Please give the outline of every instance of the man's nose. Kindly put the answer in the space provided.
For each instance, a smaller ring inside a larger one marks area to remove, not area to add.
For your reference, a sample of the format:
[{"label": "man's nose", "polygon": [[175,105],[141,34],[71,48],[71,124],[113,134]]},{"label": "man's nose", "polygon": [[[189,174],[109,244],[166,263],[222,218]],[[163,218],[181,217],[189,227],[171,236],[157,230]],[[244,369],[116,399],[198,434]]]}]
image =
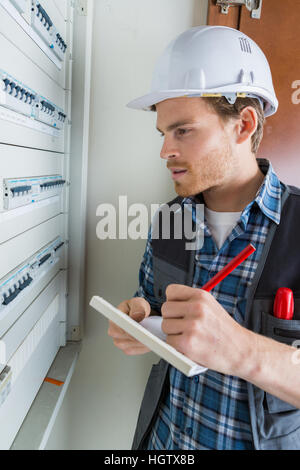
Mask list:
[{"label": "man's nose", "polygon": [[164,138],[164,142],[160,153],[160,157],[163,159],[169,159],[174,158],[177,156],[179,156],[179,151],[173,139],[165,136]]}]

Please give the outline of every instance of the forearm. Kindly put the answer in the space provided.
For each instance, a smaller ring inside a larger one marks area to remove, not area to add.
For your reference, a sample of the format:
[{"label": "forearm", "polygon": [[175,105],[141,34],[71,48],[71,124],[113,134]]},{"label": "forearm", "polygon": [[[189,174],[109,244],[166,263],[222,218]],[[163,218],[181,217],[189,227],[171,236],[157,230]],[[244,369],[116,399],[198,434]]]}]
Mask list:
[{"label": "forearm", "polygon": [[300,351],[295,348],[249,331],[248,336],[248,341],[245,342],[245,350],[247,353],[243,359],[238,375],[242,378],[255,385],[267,392],[293,405],[300,409]]}]

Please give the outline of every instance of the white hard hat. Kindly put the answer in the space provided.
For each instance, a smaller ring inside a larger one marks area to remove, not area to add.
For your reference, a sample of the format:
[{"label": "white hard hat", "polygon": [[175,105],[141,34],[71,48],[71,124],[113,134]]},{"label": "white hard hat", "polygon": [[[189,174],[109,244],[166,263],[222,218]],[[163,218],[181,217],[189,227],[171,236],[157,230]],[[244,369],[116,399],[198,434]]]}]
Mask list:
[{"label": "white hard hat", "polygon": [[199,26],[190,29],[181,34],[169,44],[156,64],[152,81],[150,93],[134,100],[127,104],[128,108],[150,110],[151,106],[167,99],[185,96],[191,97],[200,96],[225,96],[230,103],[234,103],[237,97],[253,97],[259,100],[263,108],[266,117],[276,113],[278,106],[278,101],[275,94],[269,64],[263,52],[253,40],[238,30],[223,26]]}]

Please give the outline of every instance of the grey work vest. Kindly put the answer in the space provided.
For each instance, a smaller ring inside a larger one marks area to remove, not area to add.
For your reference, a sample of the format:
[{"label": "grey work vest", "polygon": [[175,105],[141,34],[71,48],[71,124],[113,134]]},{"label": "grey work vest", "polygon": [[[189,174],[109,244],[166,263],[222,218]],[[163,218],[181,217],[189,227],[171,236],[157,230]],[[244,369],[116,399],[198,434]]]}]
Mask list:
[{"label": "grey work vest", "polygon": [[[272,222],[257,269],[252,282],[247,300],[244,326],[253,331],[272,338],[277,341],[291,345],[294,340],[300,339],[300,258],[299,254],[300,234],[300,188],[285,185],[285,190],[282,196],[282,207],[280,225]],[[300,410],[251,384],[247,382],[249,406],[254,445],[255,449],[268,450],[289,450],[300,449]],[[153,247],[154,291],[157,300],[161,305],[165,300],[165,288],[171,283],[176,283],[192,285],[194,266],[191,262],[192,256],[184,248],[185,239],[172,239],[172,230],[170,240],[157,239],[152,241]],[[137,449],[141,448],[155,421],[159,407],[165,393],[169,393],[168,372],[169,365],[163,359],[153,366],[148,380],[137,423],[132,449]],[[295,303],[294,320],[284,320],[275,318],[272,314],[273,304],[276,292],[279,287],[287,287],[293,290]],[[167,204],[171,206],[174,202],[180,202],[181,198],[177,198]]]}]

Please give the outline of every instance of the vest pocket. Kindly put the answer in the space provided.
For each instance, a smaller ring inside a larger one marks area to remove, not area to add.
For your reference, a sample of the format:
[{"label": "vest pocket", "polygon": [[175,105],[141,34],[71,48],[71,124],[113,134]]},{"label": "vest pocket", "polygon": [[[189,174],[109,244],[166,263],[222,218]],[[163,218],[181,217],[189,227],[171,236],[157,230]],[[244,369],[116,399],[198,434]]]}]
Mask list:
[{"label": "vest pocket", "polygon": [[[300,340],[300,320],[289,320],[279,319],[267,313],[262,312],[261,331],[262,334],[275,340],[292,346],[295,340]],[[265,393],[266,404],[269,414],[280,413],[294,410],[298,410],[294,406],[280,399],[269,393]]]},{"label": "vest pocket", "polygon": [[294,341],[300,339],[300,320],[289,320],[279,319],[267,313],[263,312],[262,313],[261,329],[262,334],[285,344],[292,345]]},{"label": "vest pocket", "polygon": [[280,337],[290,338],[295,339],[300,339],[300,331],[289,330],[280,328],[274,328],[274,334]]}]

